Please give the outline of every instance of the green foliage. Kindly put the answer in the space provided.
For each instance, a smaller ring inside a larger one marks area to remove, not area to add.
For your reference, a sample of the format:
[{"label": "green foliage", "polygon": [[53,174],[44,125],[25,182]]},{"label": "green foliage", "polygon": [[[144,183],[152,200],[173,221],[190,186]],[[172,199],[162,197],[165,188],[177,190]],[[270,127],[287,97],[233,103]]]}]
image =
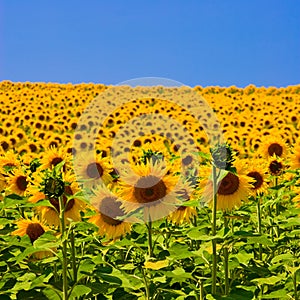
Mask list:
[{"label": "green foliage", "polygon": [[[262,299],[299,299],[300,261],[300,210],[296,208],[292,200],[294,196],[289,185],[281,184],[279,188],[273,188],[262,198],[261,207],[262,234],[257,233],[256,202],[254,198],[232,213],[218,212],[216,236],[211,235],[211,210],[206,207],[198,208],[198,216],[192,223],[176,226],[164,219],[152,223],[153,257],[148,256],[148,233],[145,224],[134,224],[131,234],[118,241],[108,242],[97,235],[97,226],[84,221],[70,224],[67,231],[68,251],[67,255],[69,287],[68,294],[69,299],[158,299]],[[28,203],[26,198],[8,194],[0,204],[0,299],[44,299],[57,300],[62,299],[62,267],[61,240],[54,229],[45,233],[32,244],[28,236],[19,237],[10,235],[16,228],[14,222],[22,216],[25,210],[29,216],[36,205]],[[212,283],[211,279],[212,265],[212,239],[217,242],[217,295],[211,295]],[[228,253],[229,287],[229,294],[224,297],[224,275],[225,253]],[[38,260],[33,255],[41,251],[51,251],[55,254]],[[260,247],[263,253],[260,259]],[[76,254],[73,258],[71,249]],[[48,204],[43,200],[42,205]],[[73,233],[73,245],[71,242]]]}]

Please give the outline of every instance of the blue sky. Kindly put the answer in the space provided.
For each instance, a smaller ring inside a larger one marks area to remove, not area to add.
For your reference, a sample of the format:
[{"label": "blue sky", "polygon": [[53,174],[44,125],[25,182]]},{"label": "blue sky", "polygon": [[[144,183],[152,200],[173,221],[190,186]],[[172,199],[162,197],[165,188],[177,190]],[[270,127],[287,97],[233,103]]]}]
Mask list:
[{"label": "blue sky", "polygon": [[234,86],[242,87],[252,84],[259,86],[283,86],[300,84],[300,0],[217,0],[157,1],[114,1],[88,0],[84,1],[34,0],[21,1],[15,0],[0,0],[0,80],[71,83],[89,82],[113,84],[139,77],[163,77],[179,81],[189,86],[202,85]]}]

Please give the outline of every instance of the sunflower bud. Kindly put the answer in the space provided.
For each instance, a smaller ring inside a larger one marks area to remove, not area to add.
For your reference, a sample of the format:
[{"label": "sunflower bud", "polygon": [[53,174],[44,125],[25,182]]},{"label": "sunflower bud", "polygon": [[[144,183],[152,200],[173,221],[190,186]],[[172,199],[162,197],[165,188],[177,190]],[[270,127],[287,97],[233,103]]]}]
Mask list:
[{"label": "sunflower bud", "polygon": [[235,154],[233,150],[229,144],[225,143],[223,144],[218,144],[214,147],[210,149],[210,150],[212,157],[212,161],[215,166],[215,167],[229,171],[233,171],[234,172],[235,170],[232,164],[235,160],[234,156]]},{"label": "sunflower bud", "polygon": [[50,175],[46,177],[43,183],[44,191],[43,189],[44,194],[50,198],[55,198],[59,197],[64,193],[65,189],[65,185],[63,179],[57,176],[55,177],[52,175]]}]

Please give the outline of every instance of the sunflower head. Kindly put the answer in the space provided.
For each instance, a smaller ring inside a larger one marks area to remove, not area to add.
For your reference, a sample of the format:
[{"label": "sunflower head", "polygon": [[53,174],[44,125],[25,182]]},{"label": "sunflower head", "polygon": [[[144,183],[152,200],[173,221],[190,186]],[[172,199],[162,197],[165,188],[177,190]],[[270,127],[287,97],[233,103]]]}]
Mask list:
[{"label": "sunflower head", "polygon": [[230,171],[233,167],[233,163],[235,159],[235,154],[233,150],[229,144],[228,143],[224,143],[222,144],[218,144],[212,148],[211,147],[212,162],[216,167],[220,169],[224,169]]},{"label": "sunflower head", "polygon": [[57,198],[61,196],[64,192],[65,188],[65,185],[61,175],[59,176],[54,176],[51,174],[49,174],[44,180],[42,184],[43,186],[43,191],[46,196],[51,199],[52,198]]},{"label": "sunflower head", "polygon": [[9,175],[8,184],[11,191],[12,192],[21,196],[23,196],[27,190],[29,183],[29,177],[25,172],[24,170],[20,169],[16,169]]},{"label": "sunflower head", "polygon": [[272,136],[266,140],[263,149],[263,153],[266,158],[271,157],[274,155],[282,158],[286,156],[287,148],[286,144],[285,143],[281,137],[274,137]]},{"label": "sunflower head", "polygon": [[282,159],[273,155],[269,160],[268,166],[268,170],[271,175],[274,176],[278,176],[282,174],[284,170],[284,164]]},{"label": "sunflower head", "polygon": [[31,243],[32,243],[36,240],[42,235],[44,234],[47,229],[47,227],[35,217],[33,217],[32,220],[28,219],[22,219],[16,222],[18,229],[12,232],[12,235],[24,236],[27,235],[30,239]]}]

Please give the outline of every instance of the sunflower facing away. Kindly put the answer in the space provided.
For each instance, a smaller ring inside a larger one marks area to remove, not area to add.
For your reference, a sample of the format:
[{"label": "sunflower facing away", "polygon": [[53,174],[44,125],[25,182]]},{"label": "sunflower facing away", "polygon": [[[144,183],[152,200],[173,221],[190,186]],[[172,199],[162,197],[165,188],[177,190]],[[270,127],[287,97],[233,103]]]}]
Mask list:
[{"label": "sunflower facing away", "polygon": [[121,184],[120,193],[120,197],[124,200],[122,206],[127,214],[137,210],[142,211],[143,221],[152,221],[160,219],[170,214],[176,207],[175,205],[181,203],[174,194],[174,190],[179,178],[172,173],[172,170],[165,170],[165,164],[161,162],[148,161],[144,164],[132,165],[132,168],[127,175],[123,178],[125,182]]},{"label": "sunflower facing away", "polygon": [[96,210],[96,215],[92,216],[89,221],[97,226],[99,230],[99,234],[106,237],[106,238],[115,240],[123,236],[131,230],[131,224],[120,219],[117,219],[125,216],[125,212],[121,207],[121,201],[103,185],[101,185],[94,191],[94,195],[91,199],[91,203]]}]

